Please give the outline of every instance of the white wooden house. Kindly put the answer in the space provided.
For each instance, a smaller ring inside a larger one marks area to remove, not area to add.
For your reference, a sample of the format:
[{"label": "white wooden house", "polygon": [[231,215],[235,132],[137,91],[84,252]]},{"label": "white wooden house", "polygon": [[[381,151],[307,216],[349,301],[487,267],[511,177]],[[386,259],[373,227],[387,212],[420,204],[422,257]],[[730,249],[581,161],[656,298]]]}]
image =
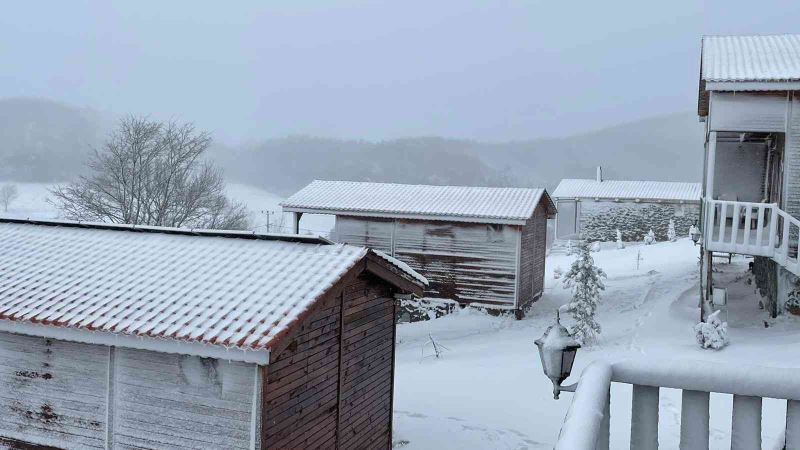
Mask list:
[{"label": "white wooden house", "polygon": [[514,311],[518,316],[543,294],[547,220],[555,214],[555,208],[545,189],[415,185],[316,180],[282,203],[283,210],[295,214],[295,231],[304,213],[336,215],[333,240],[380,250],[406,263],[428,279],[429,285],[424,292],[427,298],[454,300],[462,304],[480,305],[495,310]]},{"label": "white wooden house", "polygon": [[558,210],[556,225],[556,239],[575,239],[580,236],[593,241],[615,241],[618,228],[624,241],[641,241],[651,228],[659,241],[666,239],[669,222],[673,221],[677,235],[687,236],[691,226],[697,225],[700,217],[701,183],[686,182],[607,180],[602,177],[602,169],[598,166],[596,179],[563,179],[554,191],[552,196]]},{"label": "white wooden house", "polygon": [[137,449],[182,449],[391,448],[395,293],[420,295],[426,280],[392,258],[361,247],[342,245],[314,237],[53,222],[31,222],[0,219],[0,448]]},{"label": "white wooden house", "polygon": [[703,195],[704,203],[703,237],[705,270],[703,295],[705,300],[710,300],[714,285],[711,252],[731,252],[754,256],[754,269],[758,286],[772,314],[776,315],[781,311],[786,300],[796,288],[796,277],[800,272],[797,256],[798,232],[800,225],[800,85],[800,35],[753,36],[707,36],[702,39],[702,51],[698,106],[698,114],[706,129]]}]

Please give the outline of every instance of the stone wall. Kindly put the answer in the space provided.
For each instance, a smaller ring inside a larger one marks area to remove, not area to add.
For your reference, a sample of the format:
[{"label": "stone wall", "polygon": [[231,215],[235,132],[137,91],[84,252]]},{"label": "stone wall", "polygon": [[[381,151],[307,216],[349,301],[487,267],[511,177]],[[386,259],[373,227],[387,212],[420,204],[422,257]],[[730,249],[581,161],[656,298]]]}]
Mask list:
[{"label": "stone wall", "polygon": [[621,230],[623,242],[641,241],[652,227],[658,241],[663,241],[667,239],[667,232],[670,219],[674,220],[676,233],[678,237],[688,236],[689,228],[699,221],[700,204],[647,203],[581,200],[579,213],[580,231],[589,240],[616,241],[616,229]]}]

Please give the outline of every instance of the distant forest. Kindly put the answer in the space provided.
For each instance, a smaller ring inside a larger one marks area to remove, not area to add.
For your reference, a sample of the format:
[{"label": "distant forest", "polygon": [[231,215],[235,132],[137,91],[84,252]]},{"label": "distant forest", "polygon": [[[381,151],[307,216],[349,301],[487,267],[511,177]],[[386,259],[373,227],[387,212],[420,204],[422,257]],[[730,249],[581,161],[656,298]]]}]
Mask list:
[{"label": "distant forest", "polygon": [[[246,183],[283,195],[289,194],[314,179],[338,179],[437,184],[503,186],[542,186],[552,190],[561,178],[592,178],[596,165],[603,165],[606,178],[698,181],[701,174],[703,130],[694,113],[678,113],[658,116],[601,130],[563,138],[492,143],[434,137],[414,137],[376,142],[300,136],[265,140],[235,148],[216,141],[211,155],[222,166],[229,181]],[[0,180],[50,182],[71,179],[81,171],[89,151],[102,143],[104,137],[114,124],[114,120],[96,112],[41,99],[0,99]]]}]

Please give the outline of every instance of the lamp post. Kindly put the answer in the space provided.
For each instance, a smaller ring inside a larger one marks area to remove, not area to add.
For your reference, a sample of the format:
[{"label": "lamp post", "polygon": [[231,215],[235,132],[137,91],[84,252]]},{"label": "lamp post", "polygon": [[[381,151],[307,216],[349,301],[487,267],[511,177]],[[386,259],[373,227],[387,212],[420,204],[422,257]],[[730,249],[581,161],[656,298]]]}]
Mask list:
[{"label": "lamp post", "polygon": [[581,346],[572,336],[566,328],[560,324],[560,319],[558,310],[555,323],[548,327],[543,336],[535,341],[538,348],[544,372],[547,377],[552,381],[554,398],[558,399],[561,391],[565,391],[574,392],[575,385],[562,387],[561,384],[570,375],[577,351]]}]

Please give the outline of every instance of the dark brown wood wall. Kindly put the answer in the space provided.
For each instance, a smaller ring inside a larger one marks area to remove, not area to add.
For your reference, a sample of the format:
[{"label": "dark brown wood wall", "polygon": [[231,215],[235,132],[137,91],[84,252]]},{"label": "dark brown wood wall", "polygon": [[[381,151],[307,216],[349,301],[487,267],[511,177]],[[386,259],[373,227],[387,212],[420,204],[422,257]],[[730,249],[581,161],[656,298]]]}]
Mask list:
[{"label": "dark brown wood wall", "polygon": [[540,203],[535,210],[534,214],[521,229],[520,248],[520,265],[517,294],[517,304],[519,308],[523,308],[536,300],[543,290],[544,284],[547,221],[545,205]]},{"label": "dark brown wood wall", "polygon": [[375,449],[390,448],[391,436],[394,357],[394,291],[389,284],[365,271],[345,280],[278,344],[270,359],[264,386],[262,434],[263,448],[270,449]]}]

